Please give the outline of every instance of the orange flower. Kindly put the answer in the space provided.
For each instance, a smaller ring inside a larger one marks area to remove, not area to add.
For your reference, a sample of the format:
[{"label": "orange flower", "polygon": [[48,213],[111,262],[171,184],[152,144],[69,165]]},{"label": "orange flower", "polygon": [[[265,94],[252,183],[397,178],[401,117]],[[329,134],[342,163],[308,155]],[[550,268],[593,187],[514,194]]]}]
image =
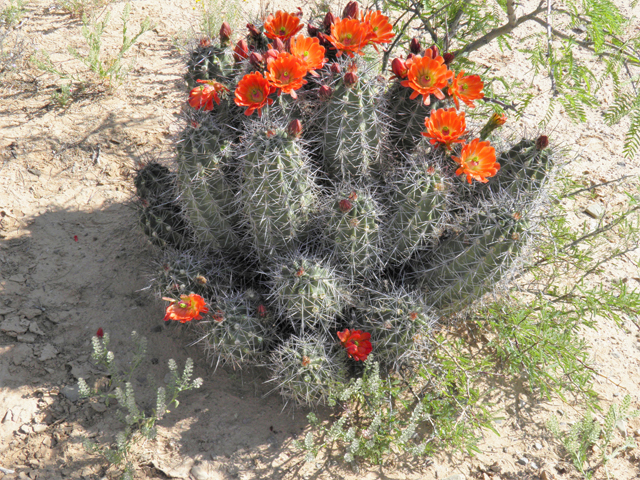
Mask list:
[{"label": "orange flower", "polygon": [[337,57],[344,53],[351,57],[356,53],[361,54],[361,50],[368,44],[369,40],[370,28],[356,19],[343,19],[338,21],[331,26],[331,34],[328,38],[338,51]]},{"label": "orange flower", "polygon": [[371,336],[370,333],[359,330],[352,330],[347,329],[341,332],[337,332],[337,335],[342,344],[345,348],[349,357],[357,361],[365,361],[372,350],[372,346],[369,340]]},{"label": "orange flower", "polygon": [[258,112],[258,116],[261,117],[261,109],[268,104],[272,104],[274,100],[268,96],[275,92],[275,88],[270,85],[267,79],[264,78],[261,73],[255,72],[244,76],[239,82],[235,91],[235,103],[239,106],[250,107],[245,111],[245,115],[251,115],[256,109]]},{"label": "orange flower", "polygon": [[199,295],[193,293],[189,295],[181,295],[179,301],[168,298],[162,298],[165,300],[173,302],[166,308],[166,314],[163,321],[176,320],[181,323],[185,323],[192,320],[198,320],[202,319],[200,313],[208,313],[208,308],[203,298]]},{"label": "orange flower", "polygon": [[413,99],[422,94],[424,105],[430,105],[430,95],[433,94],[440,100],[445,99],[441,89],[448,85],[448,80],[453,77],[453,72],[447,69],[442,56],[437,56],[433,59],[428,56],[420,58],[416,58],[409,69],[407,77],[401,84],[406,87],[411,87],[414,91],[409,98]]},{"label": "orange flower", "polygon": [[481,141],[477,137],[469,144],[464,144],[460,157],[451,157],[461,166],[456,170],[456,175],[466,174],[468,183],[471,184],[473,179],[477,180],[483,183],[488,183],[488,177],[494,176],[500,168],[500,164],[496,162],[495,150],[488,141]]},{"label": "orange flower", "polygon": [[307,73],[304,65],[301,60],[288,53],[280,53],[276,59],[269,62],[265,76],[271,85],[279,90],[278,95],[283,92],[290,94],[292,98],[297,98],[295,91],[307,83],[303,78]]},{"label": "orange flower", "polygon": [[[394,36],[392,25],[388,21],[388,17],[384,15],[379,11],[374,11],[366,14],[363,19],[363,22],[370,27],[369,41],[375,44],[390,43]],[[375,46],[377,52],[377,47]]]},{"label": "orange flower", "polygon": [[304,27],[297,16],[281,11],[277,11],[274,18],[273,14],[268,16],[264,24],[265,35],[269,38],[274,40],[278,38],[284,41],[292,37]]},{"label": "orange flower", "polygon": [[460,138],[465,132],[466,128],[465,112],[458,114],[455,108],[432,110],[430,117],[425,119],[425,124],[427,131],[421,134],[428,138],[432,145],[443,145],[447,150],[451,150],[451,144],[456,143],[462,143],[465,141]]},{"label": "orange flower", "polygon": [[314,71],[323,67],[327,60],[324,58],[325,48],[320,45],[318,38],[305,38],[302,34],[291,40],[290,50],[291,54],[302,62],[306,70],[314,76],[318,76],[319,75]]},{"label": "orange flower", "polygon": [[483,88],[483,83],[478,75],[474,75],[464,76],[464,70],[461,70],[453,80],[452,84],[448,88],[448,93],[453,98],[456,108],[460,109],[459,100],[462,100],[469,108],[476,108],[472,100],[481,99],[484,97]]},{"label": "orange flower", "polygon": [[202,80],[198,79],[197,82],[205,85],[198,86],[192,89],[189,95],[189,103],[193,108],[206,110],[207,111],[214,109],[213,101],[219,106],[220,102],[219,93],[225,92],[229,92],[228,88],[222,84],[214,80]]}]

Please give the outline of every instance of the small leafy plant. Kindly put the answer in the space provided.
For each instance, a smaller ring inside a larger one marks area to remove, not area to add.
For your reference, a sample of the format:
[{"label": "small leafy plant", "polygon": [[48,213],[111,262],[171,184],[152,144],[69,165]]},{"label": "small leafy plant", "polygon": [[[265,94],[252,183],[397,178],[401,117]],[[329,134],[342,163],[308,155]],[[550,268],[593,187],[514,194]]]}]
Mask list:
[{"label": "small leafy plant", "polygon": [[[607,463],[620,454],[629,449],[635,449],[637,445],[633,437],[624,435],[624,440],[622,444],[616,447],[611,446],[615,435],[616,427],[624,431],[628,420],[640,416],[640,411],[631,409],[631,397],[627,394],[620,405],[612,404],[604,419],[602,427],[593,416],[591,411],[587,411],[579,421],[572,425],[568,432],[562,432],[557,417],[552,416],[547,425],[552,434],[558,439],[570,457],[576,469],[588,479],[592,478],[596,469],[603,466],[608,477]],[[596,446],[599,453],[596,465],[590,466],[589,459]]]},{"label": "small leafy plant", "polygon": [[13,26],[19,22],[26,11],[25,5],[27,4],[27,0],[10,0],[7,6],[0,10],[0,27],[8,28]]},{"label": "small leafy plant", "polygon": [[147,348],[147,340],[134,331],[131,336],[134,345],[128,369],[122,371],[122,365],[116,363],[114,353],[108,350],[109,342],[109,334],[100,329],[97,335],[92,338],[92,358],[97,365],[105,368],[109,379],[108,384],[100,389],[91,389],[84,378],[77,379],[81,398],[90,398],[103,401],[108,407],[115,399],[118,405],[118,416],[125,428],[117,434],[114,443],[110,445],[100,445],[87,439],[83,445],[88,452],[102,456],[109,464],[121,469],[124,480],[133,479],[134,461],[131,456],[131,447],[138,438],[154,439],[156,435],[156,423],[168,413],[170,408],[177,408],[179,404],[178,397],[180,393],[196,388],[201,388],[202,378],[192,380],[193,370],[193,362],[191,358],[187,359],[184,369],[180,374],[176,361],[171,358],[168,362],[170,376],[166,387],[157,387],[155,408],[146,408],[137,401],[131,378],[141,365],[145,357]]}]

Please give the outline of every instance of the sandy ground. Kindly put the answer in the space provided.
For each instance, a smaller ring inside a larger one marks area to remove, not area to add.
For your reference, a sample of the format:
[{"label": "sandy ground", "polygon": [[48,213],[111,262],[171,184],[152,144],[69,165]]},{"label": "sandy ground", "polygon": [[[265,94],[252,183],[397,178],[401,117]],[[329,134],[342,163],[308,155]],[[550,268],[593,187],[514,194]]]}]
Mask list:
[{"label": "sandy ground", "polygon": [[[197,13],[186,0],[138,0],[132,5],[132,24],[150,14],[156,26],[130,52],[136,62],[125,84],[112,94],[91,86],[64,109],[51,100],[61,80],[28,66],[5,74],[0,80],[0,330],[0,467],[16,471],[0,479],[103,479],[115,474],[99,457],[87,454],[81,445],[83,438],[109,442],[119,429],[114,407],[77,400],[76,378],[100,378],[89,361],[90,338],[100,326],[111,334],[113,351],[126,363],[132,329],[149,338],[148,358],[135,382],[138,388],[148,387],[147,372],[162,380],[169,357],[182,365],[188,356],[196,361],[196,375],[206,379],[202,388],[184,395],[181,406],[161,421],[157,440],[135,446],[140,458],[138,478],[249,479],[339,478],[380,479],[580,479],[544,426],[552,412],[567,426],[581,414],[571,405],[529,397],[518,386],[497,386],[495,410],[504,418],[494,424],[499,435],[486,431],[480,444],[483,453],[473,457],[441,455],[417,462],[353,469],[335,459],[309,464],[291,442],[306,430],[305,411],[286,409],[277,395],[269,395],[262,372],[241,372],[220,368],[213,372],[199,347],[186,347],[192,339],[188,329],[163,323],[163,307],[145,288],[154,269],[154,251],[136,227],[137,218],[132,202],[132,176],[140,162],[169,159],[186,93],[182,79],[184,63],[175,41],[197,24]],[[586,124],[574,125],[559,111],[547,131],[556,144],[571,147],[577,158],[568,169],[587,183],[612,180],[626,174],[640,175],[640,161],[621,157],[623,128],[606,126],[596,111]],[[637,409],[640,387],[640,333],[630,318],[624,331],[603,320],[597,331],[585,332],[593,346],[592,356],[599,375],[595,386],[605,408],[629,392]],[[66,53],[66,45],[81,47],[80,22],[43,0],[31,1],[19,29],[26,54],[42,48],[71,72],[84,69]],[[523,55],[485,47],[474,56],[497,73],[514,78],[529,78]],[[625,278],[638,286],[637,252],[610,265],[597,281],[604,284]],[[618,480],[640,478],[640,451],[627,452],[610,463],[610,476]],[[595,200],[610,213],[627,201],[624,192],[631,184],[599,188]],[[545,107],[542,101],[512,128],[532,130]],[[573,224],[594,227],[597,222],[584,214],[584,203],[576,202],[570,214]],[[113,27],[104,38],[107,51],[119,40]],[[623,433],[640,437],[639,419],[626,426]],[[112,27],[116,26],[123,3],[115,3]],[[549,87],[543,79],[535,84],[543,93]],[[595,478],[606,478],[601,468]]]}]

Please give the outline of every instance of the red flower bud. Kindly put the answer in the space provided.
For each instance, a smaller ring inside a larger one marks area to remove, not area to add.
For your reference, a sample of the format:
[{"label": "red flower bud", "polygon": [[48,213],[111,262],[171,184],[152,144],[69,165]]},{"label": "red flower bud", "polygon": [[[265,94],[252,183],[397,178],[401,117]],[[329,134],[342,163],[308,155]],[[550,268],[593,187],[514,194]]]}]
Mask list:
[{"label": "red flower bud", "polygon": [[340,74],[342,70],[341,66],[337,63],[332,63],[330,67],[330,69],[331,73],[336,74]]},{"label": "red flower bud", "polygon": [[541,135],[536,141],[535,146],[536,150],[542,150],[548,147],[549,143],[549,138],[545,135]]},{"label": "red flower bud", "polygon": [[455,58],[455,55],[452,53],[446,52],[448,53],[444,53],[443,57],[444,61],[444,64],[448,66],[452,63]]},{"label": "red flower bud", "polygon": [[99,328],[97,331],[96,336],[99,338],[103,338],[104,336],[104,332],[102,328]]},{"label": "red flower bud", "polygon": [[245,39],[241,39],[236,45],[233,56],[235,61],[239,62],[248,57],[248,53],[249,49],[248,44]]},{"label": "red flower bud", "polygon": [[434,45],[426,49],[424,56],[433,59],[439,56],[439,51],[438,46]]},{"label": "red flower bud", "polygon": [[354,1],[350,1],[345,7],[343,11],[342,17],[343,19],[350,18],[355,19],[359,19],[360,16],[359,11],[359,7],[358,3]]},{"label": "red flower bud", "polygon": [[421,53],[422,49],[420,42],[417,38],[413,38],[410,43],[410,51],[414,54],[418,55]]},{"label": "red flower bud", "polygon": [[339,201],[339,206],[340,210],[344,213],[346,213],[352,209],[353,208],[353,204],[347,199],[343,199]]},{"label": "red flower bud", "polygon": [[273,46],[273,48],[279,52],[285,52],[285,45],[280,38],[276,38],[274,41]]},{"label": "red flower bud", "polygon": [[288,132],[289,136],[294,137],[296,138],[300,136],[302,132],[302,124],[299,119],[295,119],[290,122],[287,129],[287,134]]},{"label": "red flower bud", "polygon": [[301,7],[297,6],[298,11],[293,13],[292,15],[294,15],[299,18],[302,18],[303,14]]},{"label": "red flower bud", "polygon": [[358,77],[355,73],[351,72],[349,72],[345,74],[344,78],[344,82],[347,87],[349,87],[353,85],[358,82]]},{"label": "red flower bud", "polygon": [[324,85],[320,87],[318,91],[318,95],[321,100],[325,100],[332,96],[332,92],[333,94],[332,88],[326,85]]},{"label": "red flower bud", "polygon": [[258,307],[257,312],[259,317],[263,318],[267,316],[267,310],[265,306],[266,305],[260,304]]},{"label": "red flower bud", "polygon": [[220,43],[224,46],[228,46],[230,42],[230,39],[232,32],[230,25],[225,20],[221,26],[219,33]]},{"label": "red flower bud", "polygon": [[310,24],[307,25],[307,30],[309,37],[317,37],[320,32],[320,30],[316,27]]},{"label": "red flower bud", "polygon": [[273,60],[275,60],[278,56],[278,51],[273,49],[269,49],[265,54],[266,62],[268,63]]},{"label": "red flower bud", "polygon": [[249,60],[251,64],[255,67],[259,67],[262,63],[264,60],[263,56],[260,53],[256,52],[252,52],[249,56]]},{"label": "red flower bud", "polygon": [[331,30],[331,26],[336,23],[338,19],[330,12],[328,12],[325,16],[324,20],[323,21],[323,26],[325,30],[326,33],[329,34]]},{"label": "red flower bud", "polygon": [[248,25],[247,23],[247,27],[251,35],[255,37],[260,37],[261,35],[261,33],[259,29],[254,25],[249,23]]},{"label": "red flower bud", "polygon": [[201,38],[199,42],[199,47],[205,48],[210,46],[211,45],[211,41],[209,37],[205,36]]},{"label": "red flower bud", "polygon": [[405,62],[401,58],[397,58],[392,61],[392,70],[398,79],[402,79],[407,78],[408,68]]}]

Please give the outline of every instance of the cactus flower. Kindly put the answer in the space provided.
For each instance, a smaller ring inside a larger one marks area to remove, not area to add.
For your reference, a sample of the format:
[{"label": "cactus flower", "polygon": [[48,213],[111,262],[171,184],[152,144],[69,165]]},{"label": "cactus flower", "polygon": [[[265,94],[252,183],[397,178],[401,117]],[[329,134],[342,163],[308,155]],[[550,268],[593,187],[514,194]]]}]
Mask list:
[{"label": "cactus flower", "polygon": [[300,31],[304,26],[296,15],[294,15],[281,11],[277,11],[275,16],[271,15],[268,16],[264,24],[265,35],[269,38],[274,40],[278,38],[284,41],[292,37]]},{"label": "cactus flower", "polygon": [[202,319],[200,314],[209,312],[204,299],[199,295],[193,293],[189,295],[181,295],[179,300],[175,300],[168,298],[163,299],[173,302],[166,308],[166,314],[163,320],[176,320],[181,323],[185,323],[192,320],[198,320]]},{"label": "cactus flower", "polygon": [[314,76],[318,76],[319,75],[314,71],[323,67],[327,60],[324,58],[325,50],[320,44],[318,38],[306,38],[302,35],[300,35],[291,40],[290,53],[301,61],[308,73]]},{"label": "cactus flower", "polygon": [[286,53],[280,53],[276,59],[269,62],[265,76],[271,85],[278,89],[278,95],[284,92],[290,94],[293,99],[297,98],[295,91],[307,83],[303,78],[307,73],[302,61],[290,54]]},{"label": "cactus flower", "polygon": [[370,32],[369,27],[358,20],[347,18],[338,21],[331,26],[331,34],[329,39],[338,51],[336,56],[340,56],[344,53],[351,57],[356,53],[361,54],[362,49],[367,45],[369,41],[368,37]]},{"label": "cactus flower", "polygon": [[488,183],[488,177],[494,176],[500,168],[500,164],[496,162],[495,150],[488,141],[481,141],[477,138],[470,143],[463,146],[460,157],[453,157],[451,158],[461,166],[456,170],[456,175],[466,174],[468,183],[472,184],[472,178],[483,183]]},{"label": "cactus flower", "polygon": [[372,350],[372,345],[370,341],[371,334],[360,330],[352,330],[346,329],[341,332],[337,332],[337,335],[342,344],[345,348],[349,357],[357,361],[365,361]]},{"label": "cactus flower", "polygon": [[373,43],[377,51],[376,44],[390,43],[394,36],[392,25],[388,22],[388,17],[384,15],[379,11],[374,11],[366,14],[363,19],[364,23],[369,26],[370,30],[368,37],[369,42]]},{"label": "cactus flower", "polygon": [[461,100],[470,108],[476,108],[472,100],[481,99],[484,97],[483,88],[483,83],[478,75],[474,75],[464,76],[464,70],[461,70],[453,80],[452,84],[448,88],[448,93],[453,98],[456,108],[460,109],[459,100]]},{"label": "cactus flower", "polygon": [[426,132],[421,133],[423,136],[427,137],[432,145],[444,146],[447,150],[451,150],[451,145],[455,143],[462,143],[465,141],[460,137],[466,133],[466,124],[464,111],[458,114],[455,108],[445,109],[432,110],[430,116],[425,119]]},{"label": "cactus flower", "polygon": [[206,111],[213,110],[214,106],[213,103],[220,104],[220,99],[219,94],[225,92],[229,92],[228,88],[222,84],[214,80],[202,80],[198,79],[197,82],[203,84],[192,89],[189,95],[189,105],[196,109],[203,109]]},{"label": "cactus flower", "polygon": [[268,104],[272,104],[274,100],[268,96],[275,92],[275,88],[269,84],[268,80],[263,77],[261,73],[257,72],[245,75],[240,81],[235,91],[235,103],[239,106],[243,106],[250,107],[245,111],[245,115],[251,115],[256,109],[258,112],[258,116],[261,117],[261,109]]},{"label": "cactus flower", "polygon": [[441,100],[445,98],[441,89],[447,86],[449,80],[453,77],[453,73],[445,67],[443,58],[439,56],[432,58],[426,56],[414,60],[407,74],[407,79],[400,83],[404,86],[412,88],[414,91],[409,98],[414,99],[422,94],[424,105],[430,105],[430,95],[434,95]]}]

